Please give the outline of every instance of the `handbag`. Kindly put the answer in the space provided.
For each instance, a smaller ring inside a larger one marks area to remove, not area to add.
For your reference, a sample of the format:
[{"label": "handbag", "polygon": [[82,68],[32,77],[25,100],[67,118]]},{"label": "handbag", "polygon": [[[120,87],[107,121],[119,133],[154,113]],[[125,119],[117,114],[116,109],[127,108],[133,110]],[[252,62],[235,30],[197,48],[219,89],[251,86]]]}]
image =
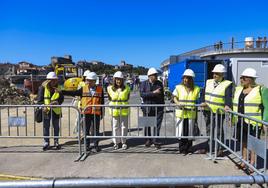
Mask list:
[{"label": "handbag", "polygon": [[42,108],[38,107],[35,109],[34,116],[35,116],[35,120],[37,123],[41,123],[43,120],[43,112]]}]

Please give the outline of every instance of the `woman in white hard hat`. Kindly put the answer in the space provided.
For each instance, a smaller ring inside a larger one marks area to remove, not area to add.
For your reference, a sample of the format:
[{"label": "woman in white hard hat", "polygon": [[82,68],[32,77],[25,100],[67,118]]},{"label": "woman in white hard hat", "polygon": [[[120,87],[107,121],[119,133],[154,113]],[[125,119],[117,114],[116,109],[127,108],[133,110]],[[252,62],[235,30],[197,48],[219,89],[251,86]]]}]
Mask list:
[{"label": "woman in white hard hat", "polygon": [[[43,82],[41,86],[39,87],[38,94],[37,104],[52,105],[60,105],[64,102],[64,98],[62,94],[58,85],[58,78],[55,72],[49,72],[46,77],[47,80]],[[43,108],[44,113],[43,114],[43,135],[47,137],[49,136],[50,124],[51,119],[52,119],[52,123],[54,130],[54,136],[59,136],[59,118],[60,120],[62,114],[61,112],[61,108],[55,106],[52,110],[50,107],[45,107],[47,108]],[[44,138],[44,142],[43,149],[44,151],[50,148],[50,143],[49,138]],[[54,146],[56,149],[60,149],[61,147],[59,143],[58,138],[54,138]]]},{"label": "woman in white hard hat", "polygon": [[[75,91],[62,91],[63,95],[80,96],[81,100],[80,106],[81,112],[81,113],[85,118],[85,135],[87,136],[91,135],[92,136],[98,136],[100,135],[99,130],[100,125],[100,121],[103,116],[103,110],[102,108],[97,106],[93,107],[89,107],[89,106],[94,105],[99,105],[104,104],[104,97],[103,88],[100,86],[95,84],[98,78],[97,74],[95,72],[91,72],[87,74],[85,84],[83,87]],[[88,137],[86,140],[86,147],[88,151],[93,149],[95,153],[101,151],[101,148],[99,146],[99,138],[93,138],[92,141],[94,145],[92,148],[90,145],[91,140]]]},{"label": "woman in white hard hat", "polygon": [[[145,104],[143,107],[142,105],[143,116],[147,117],[148,116],[152,117],[156,116],[157,121],[156,122],[156,126],[154,126],[153,131],[153,135],[151,132],[151,127],[145,127],[144,130],[144,135],[147,136],[158,136],[160,135],[160,131],[163,118],[164,108],[163,106],[157,106],[158,104],[163,105],[164,103],[164,90],[162,82],[157,79],[158,71],[154,68],[153,67],[149,69],[147,73],[148,79],[141,83],[140,88],[140,93],[142,100],[142,104]],[[145,144],[146,147],[150,147],[153,143],[157,150],[161,148],[161,143],[157,141],[159,140],[155,138],[153,139],[146,139]],[[147,106],[145,105],[147,104],[151,105],[153,104],[156,106]]]},{"label": "woman in white hard hat", "polygon": [[[197,112],[196,111],[196,107],[190,105],[195,105],[199,97],[200,93],[200,88],[194,84],[195,73],[190,69],[186,69],[183,74],[182,77],[182,82],[178,85],[176,87],[173,92],[174,100],[175,103],[178,104],[180,109],[176,109],[176,116],[177,120],[176,127],[176,135],[177,137],[186,136],[193,136],[193,129],[196,117]],[[183,138],[179,140],[179,149],[180,153],[187,154],[192,146],[192,140],[191,140]]]},{"label": "woman in white hard hat", "polygon": [[[113,79],[113,85],[108,86],[107,90],[108,92],[108,97],[110,102],[109,105],[118,105],[121,107],[115,108],[111,107],[110,110],[110,114],[112,117],[113,136],[127,136],[128,130],[128,122],[129,108],[122,107],[122,105],[126,105],[129,104],[128,102],[130,94],[130,90],[129,86],[124,84],[124,77],[122,71],[118,71],[114,74]],[[119,149],[120,145],[118,144],[122,143],[122,147],[125,151],[128,147],[126,142],[126,138],[113,138],[114,146],[115,150]]]},{"label": "woman in white hard hat", "polygon": [[[233,109],[234,111],[251,117],[259,120],[263,120],[263,110],[267,109],[263,104],[262,88],[259,84],[258,86],[255,81],[257,77],[256,70],[252,68],[246,68],[241,75],[240,79],[241,85],[236,87],[233,100]],[[247,144],[248,134],[255,137],[260,138],[261,128],[262,130],[262,124],[245,118],[236,117],[237,123],[237,127],[236,132],[237,138],[240,143],[242,142],[242,156],[244,160],[250,159],[250,164],[255,166],[255,152],[253,151],[250,152],[250,156],[248,159],[247,152]],[[241,162],[240,168],[245,169],[245,163]],[[253,170],[251,169],[248,171],[253,172]],[[241,136],[241,131],[242,133],[242,139]]]}]

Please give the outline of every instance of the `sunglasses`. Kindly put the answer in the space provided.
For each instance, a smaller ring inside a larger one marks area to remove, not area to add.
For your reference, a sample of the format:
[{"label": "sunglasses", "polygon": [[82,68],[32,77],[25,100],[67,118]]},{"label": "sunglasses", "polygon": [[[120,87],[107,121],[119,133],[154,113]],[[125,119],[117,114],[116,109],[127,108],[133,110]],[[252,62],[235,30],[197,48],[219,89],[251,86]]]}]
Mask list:
[{"label": "sunglasses", "polygon": [[245,80],[250,78],[251,77],[241,76],[240,79]]}]

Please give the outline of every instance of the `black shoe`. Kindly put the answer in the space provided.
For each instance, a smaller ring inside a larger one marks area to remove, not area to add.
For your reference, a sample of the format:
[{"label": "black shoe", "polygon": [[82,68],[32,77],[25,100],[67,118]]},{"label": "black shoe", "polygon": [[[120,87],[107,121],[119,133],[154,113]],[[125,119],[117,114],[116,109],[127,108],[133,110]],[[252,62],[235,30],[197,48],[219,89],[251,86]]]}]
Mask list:
[{"label": "black shoe", "polygon": [[201,149],[196,152],[199,154],[206,154],[208,151],[205,149]]},{"label": "black shoe", "polygon": [[146,147],[150,147],[152,145],[152,141],[150,139],[146,141],[145,144]]},{"label": "black shoe", "polygon": [[54,146],[56,149],[56,150],[60,150],[61,149],[61,145],[57,142],[56,143],[55,141]]},{"label": "black shoe", "polygon": [[94,148],[93,148],[95,152],[100,152],[101,150],[102,149],[98,146],[94,146]]},{"label": "black shoe", "polygon": [[49,147],[49,143],[45,143],[43,147],[43,151],[44,151],[48,150],[50,146]]},{"label": "black shoe", "polygon": [[161,149],[161,145],[158,143],[154,143],[155,148],[157,149]]},{"label": "black shoe", "polygon": [[217,153],[217,157],[224,157],[224,153],[223,150],[219,150]]},{"label": "black shoe", "polygon": [[94,148],[89,145],[87,145],[86,148],[87,151],[90,151]]}]

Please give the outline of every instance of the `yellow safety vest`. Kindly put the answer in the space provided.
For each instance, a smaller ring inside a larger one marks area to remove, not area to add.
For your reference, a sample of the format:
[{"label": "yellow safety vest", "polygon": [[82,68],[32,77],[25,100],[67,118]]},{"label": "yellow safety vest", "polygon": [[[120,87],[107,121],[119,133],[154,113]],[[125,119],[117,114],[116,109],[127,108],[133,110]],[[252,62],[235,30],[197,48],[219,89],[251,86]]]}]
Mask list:
[{"label": "yellow safety vest", "polygon": [[[259,86],[255,86],[245,98],[244,101],[244,114],[253,118],[255,118],[259,120],[262,120],[262,112],[260,107],[262,103],[262,100],[260,92],[261,87]],[[241,86],[237,86],[239,87],[236,87],[234,96],[233,101],[233,111],[238,112],[238,107],[239,97],[242,91],[243,91],[243,87]],[[254,127],[257,123],[253,121],[249,121],[247,118],[244,119],[246,123],[251,123]],[[262,124],[257,124],[260,126],[262,126]],[[237,117],[234,118],[237,120]]]},{"label": "yellow safety vest", "polygon": [[[223,80],[215,89],[214,86],[214,79],[210,79],[206,81],[205,96],[205,101],[211,109],[213,113],[216,113],[219,108],[224,108],[225,101],[224,99],[225,95],[225,91],[227,87],[231,84],[232,84],[232,82],[227,80]],[[220,113],[223,113],[221,110]]]},{"label": "yellow safety vest", "polygon": [[[79,82],[77,89],[79,90],[79,89],[83,88],[86,84],[84,81],[80,81],[82,82]],[[81,99],[79,96],[77,99],[77,107],[80,108],[81,106]]]},{"label": "yellow safety vest", "polygon": [[[108,86],[107,90],[109,95],[111,99],[111,102],[110,100],[109,105],[125,105],[129,104],[128,101],[129,99],[130,87],[126,85],[124,90],[123,91],[119,91],[114,89],[113,86]],[[127,116],[129,113],[129,108],[127,107],[119,107],[117,108],[111,108],[109,109],[110,115],[115,116],[113,117],[122,116]]]},{"label": "yellow safety vest", "polygon": [[186,105],[181,109],[176,109],[176,117],[180,118],[184,118],[195,119],[196,117],[196,107],[192,106],[186,106],[188,105],[195,105],[199,96],[200,90],[201,89],[197,86],[194,86],[194,90],[192,90],[188,93],[185,86],[184,86],[180,84],[176,86],[177,96],[174,96],[178,99],[179,105]]},{"label": "yellow safety vest", "polygon": [[[60,95],[59,94],[56,90],[53,95],[52,96],[51,98],[51,94],[49,88],[48,90],[47,84],[46,82],[45,86],[44,97],[44,103],[45,105],[49,105],[51,102],[56,101],[57,101]],[[61,108],[59,107],[53,107],[52,110],[58,115],[62,114],[61,113]],[[48,108],[49,111],[50,109],[50,107],[46,107]]]},{"label": "yellow safety vest", "polygon": [[77,89],[79,89],[85,86],[87,84],[83,81],[82,81],[80,82],[79,83]]}]

